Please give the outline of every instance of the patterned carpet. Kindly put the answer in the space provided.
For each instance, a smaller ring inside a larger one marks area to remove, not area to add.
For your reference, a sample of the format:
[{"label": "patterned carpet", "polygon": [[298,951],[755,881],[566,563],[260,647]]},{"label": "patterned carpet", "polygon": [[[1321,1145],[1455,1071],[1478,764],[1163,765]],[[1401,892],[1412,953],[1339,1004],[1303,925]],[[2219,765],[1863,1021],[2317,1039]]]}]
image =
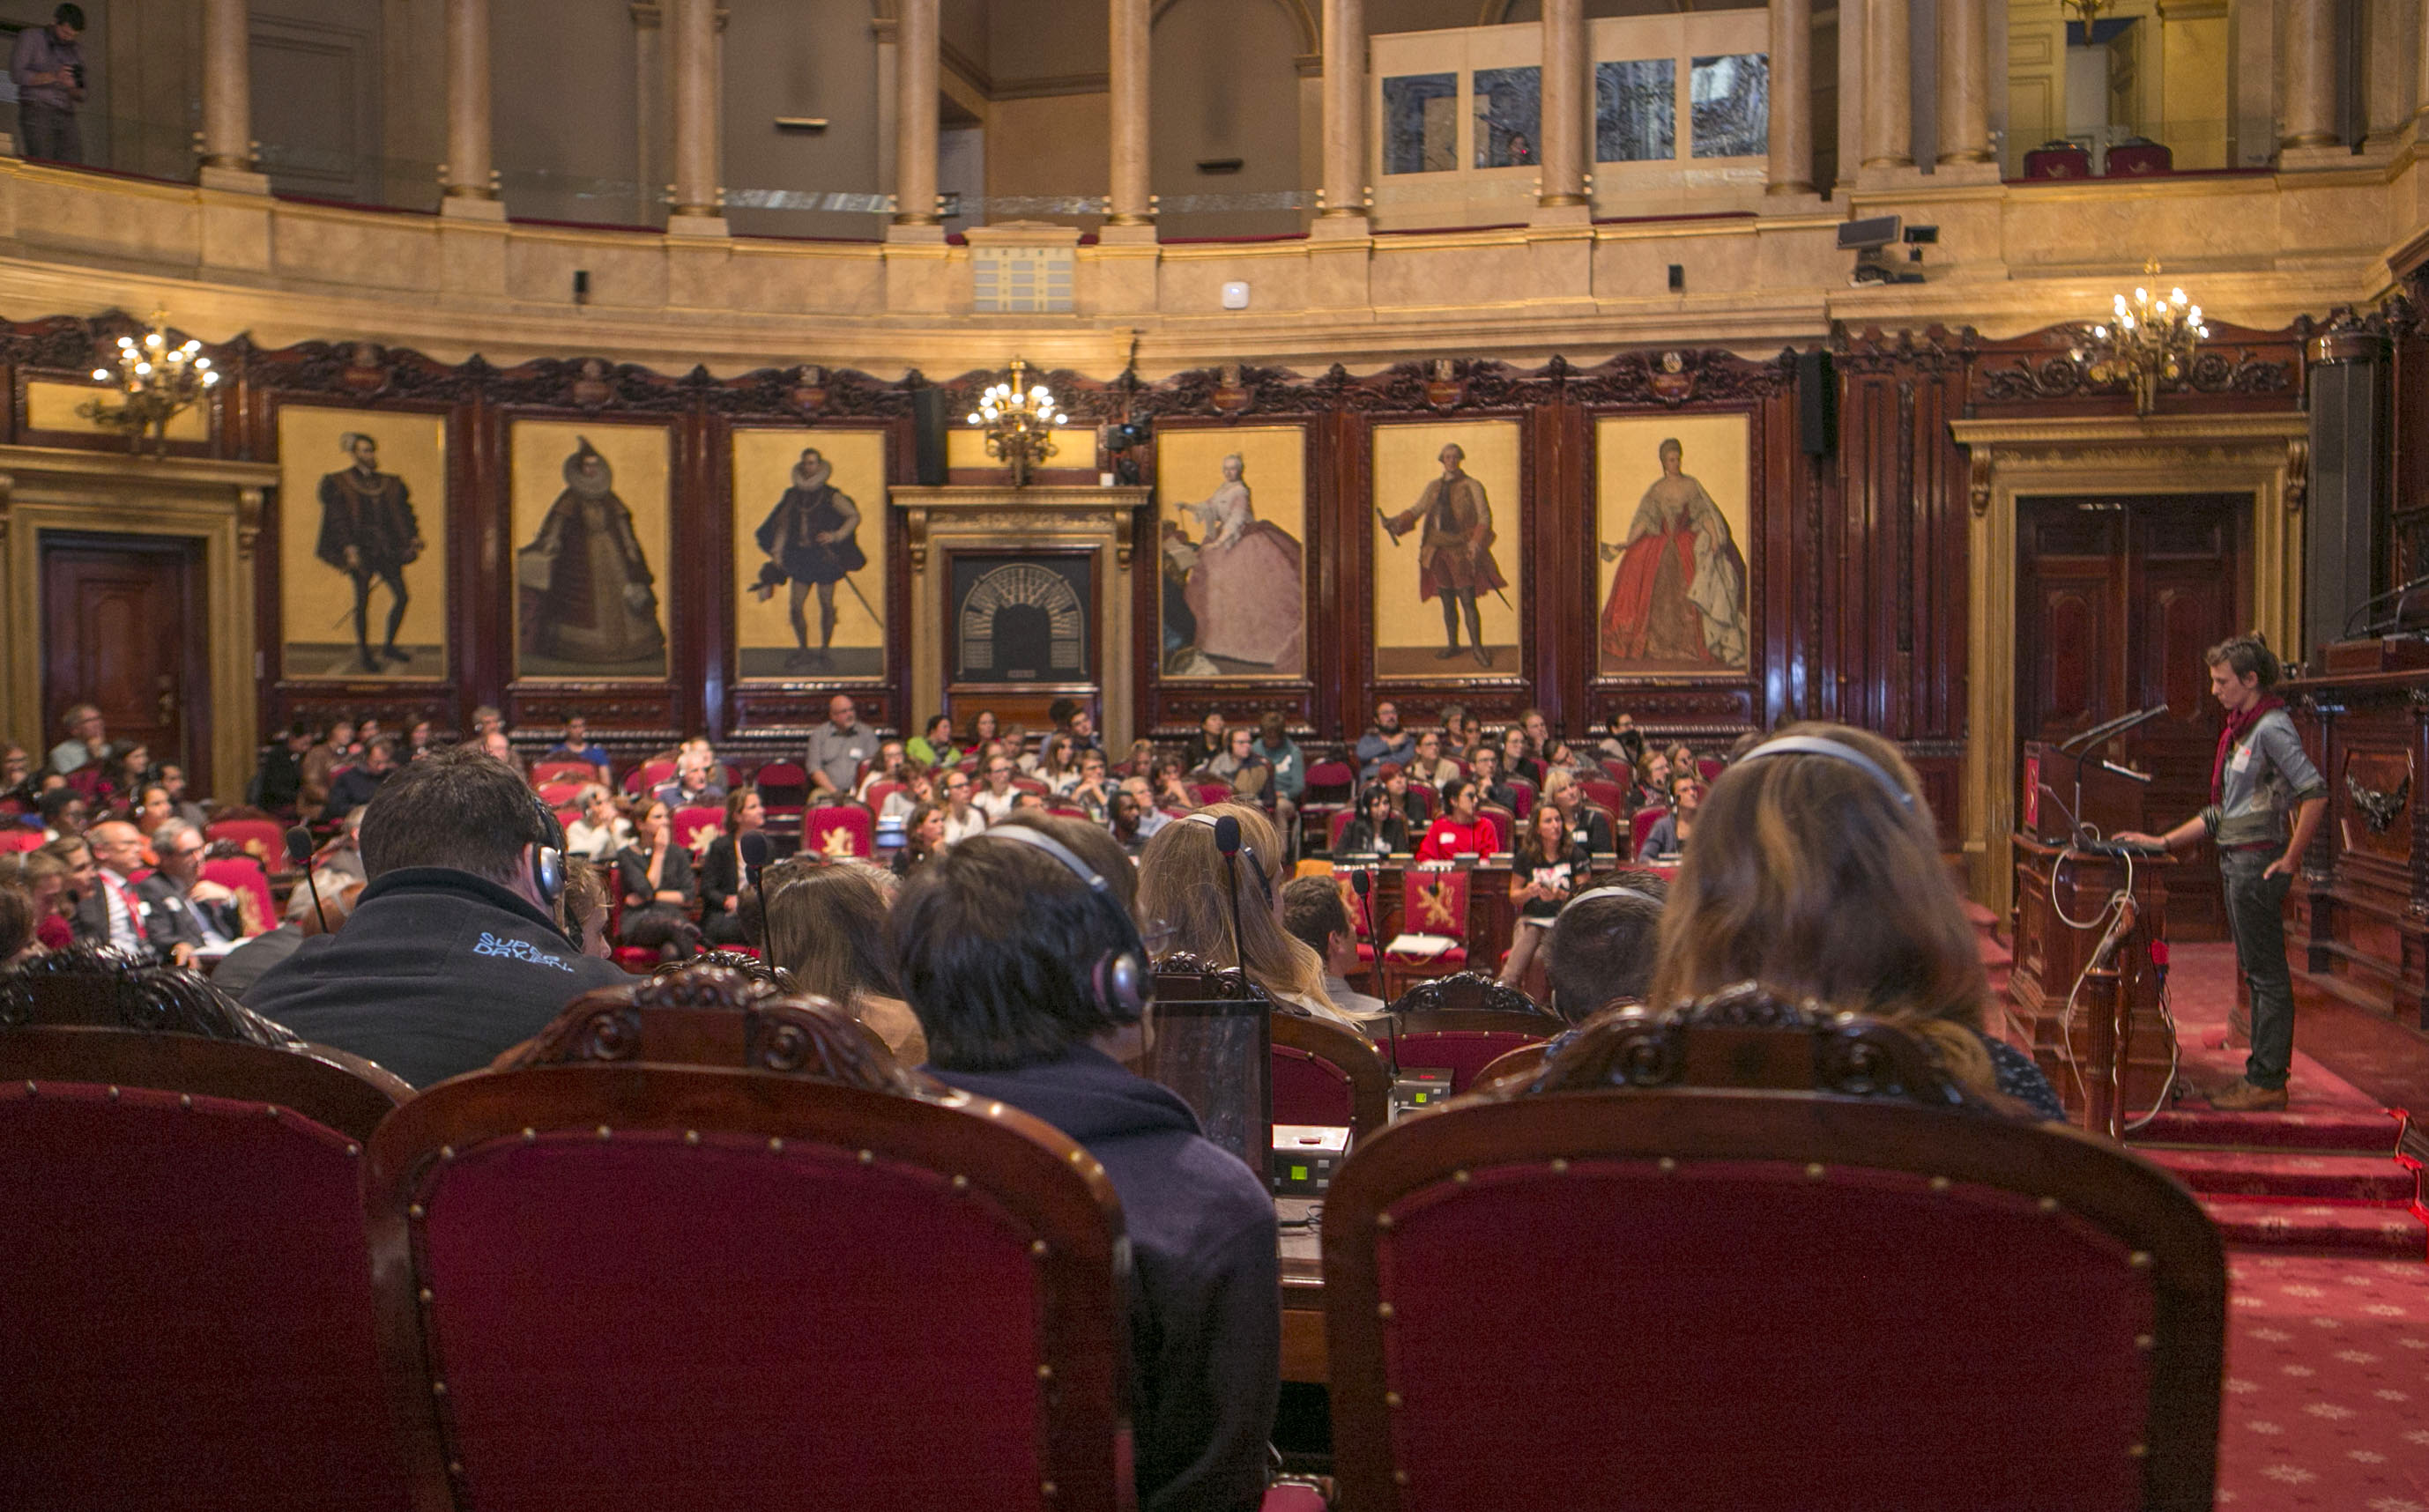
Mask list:
[{"label": "patterned carpet", "polygon": [[2217,1504],[2241,1512],[2429,1512],[2429,1266],[2410,1261],[2240,1252],[2230,1252],[2230,1308]]}]

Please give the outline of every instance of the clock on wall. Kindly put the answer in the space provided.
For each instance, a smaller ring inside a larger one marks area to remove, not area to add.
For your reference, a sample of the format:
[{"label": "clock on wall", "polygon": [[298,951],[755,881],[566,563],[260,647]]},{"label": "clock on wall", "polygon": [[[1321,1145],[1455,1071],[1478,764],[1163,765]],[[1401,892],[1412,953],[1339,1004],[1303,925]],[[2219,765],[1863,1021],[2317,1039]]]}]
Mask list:
[{"label": "clock on wall", "polygon": [[1090,623],[1094,601],[1093,558],[1089,553],[955,554],[950,580],[954,654],[952,680],[957,684],[1080,683],[1096,682]]}]

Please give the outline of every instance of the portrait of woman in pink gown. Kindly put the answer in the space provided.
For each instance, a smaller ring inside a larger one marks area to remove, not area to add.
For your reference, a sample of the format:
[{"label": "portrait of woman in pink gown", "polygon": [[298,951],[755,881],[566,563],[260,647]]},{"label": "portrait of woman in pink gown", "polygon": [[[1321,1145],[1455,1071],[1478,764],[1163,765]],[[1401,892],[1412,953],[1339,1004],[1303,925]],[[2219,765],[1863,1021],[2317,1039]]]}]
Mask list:
[{"label": "portrait of woman in pink gown", "polygon": [[1193,543],[1182,526],[1167,520],[1163,543],[1167,592],[1179,585],[1188,616],[1166,616],[1168,628],[1194,623],[1194,637],[1167,650],[1166,671],[1177,675],[1264,672],[1296,677],[1304,666],[1302,548],[1300,542],[1272,522],[1256,518],[1241,456],[1235,452],[1222,459],[1222,481],[1205,501],[1178,506],[1204,534]]}]

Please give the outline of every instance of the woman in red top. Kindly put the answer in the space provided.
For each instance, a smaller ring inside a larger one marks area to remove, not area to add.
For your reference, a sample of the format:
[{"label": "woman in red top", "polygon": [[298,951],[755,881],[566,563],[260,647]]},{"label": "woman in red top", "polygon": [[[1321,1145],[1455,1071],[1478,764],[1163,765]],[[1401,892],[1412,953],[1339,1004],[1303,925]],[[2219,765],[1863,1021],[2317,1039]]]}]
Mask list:
[{"label": "woman in red top", "polygon": [[1480,856],[1493,852],[1499,833],[1491,823],[1479,819],[1477,785],[1471,778],[1456,778],[1441,789],[1446,812],[1434,820],[1414,852],[1417,862],[1446,862],[1462,854]]}]

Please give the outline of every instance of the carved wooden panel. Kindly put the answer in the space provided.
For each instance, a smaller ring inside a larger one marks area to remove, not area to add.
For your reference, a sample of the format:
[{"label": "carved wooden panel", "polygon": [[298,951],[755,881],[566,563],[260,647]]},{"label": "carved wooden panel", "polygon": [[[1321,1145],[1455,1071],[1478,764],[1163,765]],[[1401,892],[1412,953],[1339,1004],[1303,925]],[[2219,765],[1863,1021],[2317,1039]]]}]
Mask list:
[{"label": "carved wooden panel", "polygon": [[2332,801],[2343,849],[2378,857],[2402,866],[2411,859],[2416,773],[2410,750],[2359,748],[2345,751],[2341,772],[2331,776],[2330,781],[2342,784],[2341,801]]}]

